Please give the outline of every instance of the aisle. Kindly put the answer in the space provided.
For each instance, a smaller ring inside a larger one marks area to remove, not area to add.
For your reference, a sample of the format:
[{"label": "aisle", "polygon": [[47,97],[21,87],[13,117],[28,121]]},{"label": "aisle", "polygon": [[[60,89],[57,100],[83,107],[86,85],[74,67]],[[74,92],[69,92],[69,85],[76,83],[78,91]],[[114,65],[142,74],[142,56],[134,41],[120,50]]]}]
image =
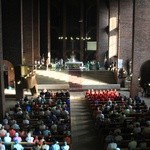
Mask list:
[{"label": "aisle", "polygon": [[98,146],[99,148],[100,146],[98,142],[98,139],[94,130],[94,125],[89,111],[84,100],[84,93],[80,92],[71,92],[71,122],[72,140],[72,150],[97,150]]}]

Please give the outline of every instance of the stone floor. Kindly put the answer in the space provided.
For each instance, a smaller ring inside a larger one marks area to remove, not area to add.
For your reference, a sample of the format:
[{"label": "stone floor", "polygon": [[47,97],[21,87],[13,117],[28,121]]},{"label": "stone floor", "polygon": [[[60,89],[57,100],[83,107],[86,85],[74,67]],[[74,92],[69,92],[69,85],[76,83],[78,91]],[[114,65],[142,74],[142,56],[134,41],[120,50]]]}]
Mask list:
[{"label": "stone floor", "polygon": [[97,135],[95,132],[94,127],[94,123],[92,119],[90,111],[89,111],[84,98],[84,93],[82,92],[71,92],[71,123],[72,141],[72,150],[96,150],[99,146],[99,144],[98,140]]}]

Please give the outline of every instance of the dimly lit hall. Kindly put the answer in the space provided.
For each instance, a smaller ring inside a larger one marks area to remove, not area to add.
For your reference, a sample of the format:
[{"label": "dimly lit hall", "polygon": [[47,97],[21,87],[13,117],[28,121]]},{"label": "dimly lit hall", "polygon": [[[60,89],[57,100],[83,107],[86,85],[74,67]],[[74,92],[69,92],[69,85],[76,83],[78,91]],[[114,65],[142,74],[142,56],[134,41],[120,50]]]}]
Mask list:
[{"label": "dimly lit hall", "polygon": [[146,150],[150,149],[150,75],[150,55],[149,51],[150,47],[150,0],[50,0],[0,0],[0,104],[0,147],[7,149],[13,149],[21,150],[17,147],[27,150],[42,149],[52,150],[56,147],[61,150],[94,150],[98,149],[105,150]]}]

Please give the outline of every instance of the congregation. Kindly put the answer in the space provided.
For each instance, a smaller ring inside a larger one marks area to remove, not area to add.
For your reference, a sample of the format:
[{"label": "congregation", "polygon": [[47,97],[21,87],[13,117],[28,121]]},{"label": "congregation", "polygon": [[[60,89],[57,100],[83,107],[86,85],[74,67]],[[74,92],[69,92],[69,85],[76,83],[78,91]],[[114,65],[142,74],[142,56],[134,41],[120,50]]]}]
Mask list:
[{"label": "congregation", "polygon": [[[42,90],[37,98],[30,97],[26,96],[18,101],[13,108],[11,108],[7,111],[5,116],[0,125],[0,145],[3,150],[7,149],[18,150],[32,150],[67,150],[71,149],[71,132],[70,109],[70,93],[68,90],[64,91],[63,90],[57,91],[46,90]],[[133,98],[125,96],[121,94],[115,89],[100,90],[96,89],[90,89],[85,92],[85,98],[92,116],[94,123],[94,128],[99,138],[100,144],[103,149],[112,150],[145,150],[150,148],[150,109],[142,98],[137,96]]]},{"label": "congregation", "polygon": [[118,150],[122,149],[133,150],[141,150],[150,149],[150,109],[140,97],[136,96],[134,97],[136,98],[127,97],[120,94],[117,90],[113,89],[108,89],[110,90],[90,90],[86,91],[85,96],[94,121],[95,123],[95,130],[97,131],[100,141],[101,146],[108,150]]},{"label": "congregation", "polygon": [[71,142],[70,116],[70,92],[61,90],[56,92],[48,90],[42,90],[37,98],[30,97],[26,96],[18,101],[13,108],[9,109],[4,118],[0,123],[0,134],[1,140],[0,147],[4,150],[6,149],[11,150],[16,150],[14,149],[21,150],[25,149],[42,150],[69,150]]}]

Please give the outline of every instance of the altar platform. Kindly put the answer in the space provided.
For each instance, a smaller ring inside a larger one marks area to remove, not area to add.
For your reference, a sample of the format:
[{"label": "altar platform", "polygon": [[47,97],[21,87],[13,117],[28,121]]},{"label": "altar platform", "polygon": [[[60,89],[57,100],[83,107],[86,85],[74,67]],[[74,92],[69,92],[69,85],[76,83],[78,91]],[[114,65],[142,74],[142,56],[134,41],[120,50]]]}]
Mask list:
[{"label": "altar platform", "polygon": [[68,90],[80,91],[90,89],[120,89],[120,84],[117,84],[115,80],[113,72],[104,70],[96,71],[84,71],[73,69],[75,70],[70,70],[54,71],[48,70],[50,71],[41,70],[37,70],[36,75],[38,85],[38,89],[44,89],[44,88],[57,90],[61,89]]},{"label": "altar platform", "polygon": [[82,70],[84,65],[83,62],[77,61],[73,62],[65,62],[65,69],[70,70]]},{"label": "altar platform", "polygon": [[[120,84],[117,84],[114,78],[113,73],[114,72],[104,70],[94,71],[89,71],[73,70],[51,71],[53,70],[36,70],[36,77],[38,86],[38,90],[40,91],[44,89],[49,89],[54,91],[59,90],[79,91],[83,92],[87,90],[88,89],[115,89],[120,90]],[[7,96],[8,97],[12,97],[12,95],[15,95],[15,89],[7,89],[6,88],[5,93]],[[25,90],[24,93],[26,95],[31,95],[31,94],[30,90]]]}]

